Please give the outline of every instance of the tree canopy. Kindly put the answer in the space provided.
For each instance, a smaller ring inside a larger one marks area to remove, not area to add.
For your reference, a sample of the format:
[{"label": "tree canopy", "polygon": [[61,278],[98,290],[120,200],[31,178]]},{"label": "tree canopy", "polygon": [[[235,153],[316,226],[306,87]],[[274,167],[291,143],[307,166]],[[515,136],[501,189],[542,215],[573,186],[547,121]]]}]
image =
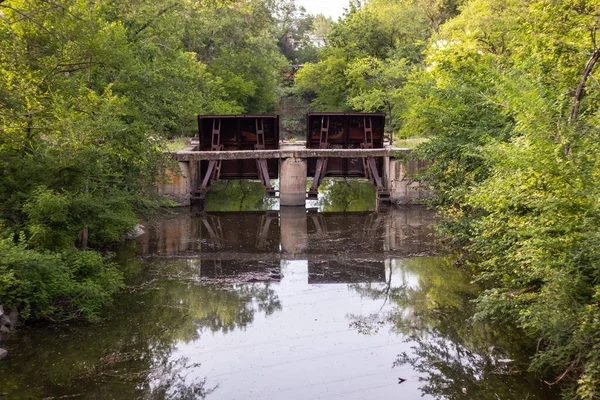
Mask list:
[{"label": "tree canopy", "polygon": [[249,2],[233,0],[143,0],[116,1],[69,0],[57,2],[46,0],[0,0],[0,244],[0,304],[21,309],[24,317],[57,319],[83,315],[92,316],[120,286],[121,278],[116,266],[90,250],[78,253],[75,247],[98,249],[118,240],[137,224],[139,216],[156,208],[160,203],[155,186],[169,162],[163,153],[166,139],[176,136],[191,136],[196,129],[195,115],[214,113],[267,113],[275,109],[281,72],[287,63],[277,46],[279,1],[261,0]]}]

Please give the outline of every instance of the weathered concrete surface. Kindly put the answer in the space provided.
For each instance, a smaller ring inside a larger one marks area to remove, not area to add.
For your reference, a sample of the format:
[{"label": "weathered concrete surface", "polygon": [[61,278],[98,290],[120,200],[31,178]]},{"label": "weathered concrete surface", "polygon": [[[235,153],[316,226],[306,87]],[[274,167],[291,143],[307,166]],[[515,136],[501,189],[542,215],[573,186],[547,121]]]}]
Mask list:
[{"label": "weathered concrete surface", "polygon": [[273,150],[248,150],[226,151],[195,151],[189,148],[173,153],[173,157],[178,161],[220,160],[256,159],[307,158],[336,157],[341,158],[352,158],[393,156],[394,153],[409,153],[410,149],[401,149],[389,147],[374,149],[308,149],[296,146]]},{"label": "weathered concrete surface", "polygon": [[190,166],[190,162],[178,162],[179,171],[167,170],[165,174],[165,180],[158,185],[158,193],[174,201],[182,206],[186,206],[190,205],[190,193],[192,189]]},{"label": "weathered concrete surface", "polygon": [[393,203],[404,205],[417,204],[422,204],[426,198],[430,198],[432,194],[425,182],[413,179],[412,175],[419,173],[430,165],[430,162],[419,160],[407,160],[385,159],[384,166],[386,184],[390,193],[390,198]]},{"label": "weathered concrete surface", "polygon": [[296,158],[288,158],[286,159],[282,159],[280,165],[280,184],[279,188],[280,196],[280,206],[304,206],[306,199],[307,165],[306,159]]}]

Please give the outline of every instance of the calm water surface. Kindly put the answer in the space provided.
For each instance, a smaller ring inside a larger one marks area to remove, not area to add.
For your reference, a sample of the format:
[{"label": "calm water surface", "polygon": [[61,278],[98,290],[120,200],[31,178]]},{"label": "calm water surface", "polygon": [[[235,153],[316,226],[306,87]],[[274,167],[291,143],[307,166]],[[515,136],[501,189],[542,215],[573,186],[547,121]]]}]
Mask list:
[{"label": "calm water surface", "polygon": [[299,209],[257,212],[176,213],[146,226],[146,235],[125,245],[120,255],[129,285],[99,323],[48,328],[26,327],[5,343],[10,356],[0,362],[1,391],[7,398],[170,399],[545,399],[554,398],[535,377],[526,374],[523,355],[532,350],[509,329],[469,323],[476,289],[465,275],[448,265],[442,256],[434,256],[432,213],[418,207],[384,212],[328,213]]}]

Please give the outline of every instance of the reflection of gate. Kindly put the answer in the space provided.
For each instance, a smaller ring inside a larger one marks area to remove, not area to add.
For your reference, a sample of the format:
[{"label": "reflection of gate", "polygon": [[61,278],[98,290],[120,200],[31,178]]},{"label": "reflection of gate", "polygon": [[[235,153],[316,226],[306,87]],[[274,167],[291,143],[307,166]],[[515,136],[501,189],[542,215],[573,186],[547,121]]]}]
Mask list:
[{"label": "reflection of gate", "polygon": [[312,221],[314,225],[316,230],[316,234],[322,236],[326,234],[327,234],[327,227],[325,219],[324,219],[322,214],[316,214],[313,213],[309,214]]},{"label": "reflection of gate", "polygon": [[385,282],[385,261],[356,260],[338,261],[324,261],[308,260],[308,284],[342,283],[384,282]]},{"label": "reflection of gate", "polygon": [[[366,149],[383,148],[384,140],[385,114],[381,113],[307,113],[307,132],[306,147],[322,149]],[[389,192],[383,181],[383,160],[379,158],[368,157],[360,158],[323,157],[316,159],[308,159],[308,174],[314,176],[313,183],[308,193],[308,199],[316,199],[318,194],[318,188],[325,176],[342,177],[366,177],[376,187],[378,200],[389,200]]]},{"label": "reflection of gate", "polygon": [[267,212],[244,212],[234,213],[226,212],[208,213],[200,216],[203,227],[201,231],[199,251],[209,253],[213,251],[239,253],[253,253],[266,251],[273,252],[279,252],[280,234],[278,224],[278,211],[269,211]]},{"label": "reflection of gate", "polygon": [[334,212],[322,213],[310,210],[307,213],[307,229],[309,241],[308,246],[310,252],[314,253],[327,254],[338,249],[344,249],[344,252],[340,253],[340,257],[344,257],[344,253],[358,255],[363,253],[384,252],[384,238],[386,222],[386,214],[363,212]]},{"label": "reflection of gate", "polygon": [[223,246],[223,232],[219,218],[211,215],[208,215],[202,218],[202,222],[205,228],[209,241],[211,247],[216,250],[220,250]]},{"label": "reflection of gate", "polygon": [[260,217],[258,226],[257,227],[256,244],[256,248],[260,250],[265,250],[267,247],[267,243],[269,236],[269,229],[272,222],[278,220],[278,218],[268,214],[265,214]]},{"label": "reflection of gate", "polygon": [[384,216],[378,213],[372,213],[367,216],[364,223],[363,230],[363,236],[365,239],[365,243],[374,248],[379,242],[383,241],[383,234],[385,233],[384,224]]},{"label": "reflection of gate", "polygon": [[[275,115],[204,115],[198,116],[199,134],[199,145],[198,150],[203,151],[260,150],[271,150],[279,148],[279,117]],[[192,192],[192,199],[204,199],[209,185],[214,181],[220,179],[259,179],[265,187],[269,197],[275,197],[275,191],[269,181],[278,177],[278,159],[260,159],[252,160],[242,159],[240,160],[212,160],[200,162],[201,180],[201,185]]]}]

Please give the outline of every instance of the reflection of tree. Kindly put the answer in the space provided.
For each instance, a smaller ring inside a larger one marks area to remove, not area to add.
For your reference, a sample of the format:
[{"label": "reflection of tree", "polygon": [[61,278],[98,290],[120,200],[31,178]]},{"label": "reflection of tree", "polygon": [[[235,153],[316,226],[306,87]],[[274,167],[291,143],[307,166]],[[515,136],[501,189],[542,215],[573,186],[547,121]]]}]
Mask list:
[{"label": "reflection of tree", "polygon": [[350,180],[326,178],[321,185],[321,190],[325,195],[319,202],[319,206],[323,212],[337,212],[376,211],[376,197],[375,190],[371,184],[365,180]]},{"label": "reflection of tree", "polygon": [[281,303],[275,291],[271,289],[269,282],[264,284],[254,285],[248,285],[242,286],[241,291],[252,297],[256,303],[258,310],[265,313],[265,315],[272,315],[274,312],[282,309]]},{"label": "reflection of tree", "polygon": [[348,285],[360,295],[361,299],[367,297],[376,300],[382,300],[381,310],[383,308],[391,296],[396,295],[405,289],[404,285],[397,287],[392,287],[392,263],[386,260],[385,266],[388,271],[385,285],[378,282],[356,283]]},{"label": "reflection of tree", "polygon": [[153,371],[149,377],[152,384],[144,398],[152,400],[156,399],[181,400],[188,400],[205,399],[208,395],[216,390],[218,386],[206,389],[206,378],[202,379],[197,378],[188,380],[189,370],[200,366],[196,364],[188,365],[188,359],[183,357],[175,361],[163,358],[159,361],[158,365],[153,366]]},{"label": "reflection of tree", "polygon": [[462,399],[469,398],[486,400],[507,399],[547,399],[552,398],[549,393],[544,393],[533,377],[525,376],[520,368],[513,366],[513,360],[502,360],[502,354],[494,350],[493,341],[488,342],[487,348],[479,340],[487,335],[483,332],[474,332],[475,335],[484,335],[474,339],[457,334],[464,322],[450,316],[450,320],[441,324],[435,329],[424,329],[417,334],[409,335],[406,340],[413,343],[412,354],[404,353],[398,356],[395,366],[408,364],[421,375],[421,391],[436,398],[451,399]]},{"label": "reflection of tree", "polygon": [[382,326],[387,325],[405,336],[407,342],[412,343],[411,352],[399,355],[395,367],[408,364],[421,375],[421,391],[437,398],[457,399],[472,398],[480,399],[551,398],[548,393],[542,393],[540,387],[531,376],[527,376],[522,372],[525,364],[522,355],[531,353],[530,343],[523,343],[519,333],[507,326],[490,326],[472,320],[473,308],[472,300],[477,292],[477,287],[469,282],[469,276],[438,258],[419,258],[396,263],[395,269],[401,268],[394,276],[401,276],[400,282],[389,281],[384,285],[361,284],[349,286],[363,296],[384,301],[389,298],[394,307],[392,311],[367,315],[350,316],[352,325],[367,335],[375,332]]},{"label": "reflection of tree", "polygon": [[212,285],[207,285],[196,291],[198,297],[194,296],[186,306],[188,306],[188,315],[197,321],[196,328],[199,333],[206,328],[213,332],[221,331],[225,333],[244,328],[253,321],[255,312],[260,311],[270,315],[281,309],[281,304],[277,295],[267,284],[252,284],[250,285],[242,285],[234,289]]},{"label": "reflection of tree", "polygon": [[272,210],[276,203],[276,199],[268,198],[265,197],[265,189],[262,183],[256,181],[238,180],[230,181],[217,181],[213,183],[207,193],[205,203],[205,210],[210,212],[223,211],[259,211]]},{"label": "reflection of tree", "polygon": [[[89,394],[91,398],[159,398],[176,399],[201,398],[217,388],[206,388],[204,378],[192,379],[196,365],[188,365],[186,360],[173,360],[171,356],[177,343],[195,340],[205,331],[226,333],[244,328],[254,320],[254,315],[259,312],[269,315],[281,309],[280,301],[272,288],[261,284],[230,286],[201,285],[192,280],[196,272],[184,260],[135,266],[145,269],[145,280],[137,280],[136,285],[118,297],[113,308],[106,313],[111,318],[93,326],[75,326],[58,333],[49,335],[47,330],[20,342],[18,348],[11,352],[11,357],[0,362],[0,374],[3,378],[2,392],[8,393],[10,398],[36,398],[70,396],[77,394]],[[103,395],[91,396],[97,392]]]},{"label": "reflection of tree", "polygon": [[386,268],[388,271],[386,281],[384,284],[377,282],[358,283],[350,284],[349,287],[358,293],[361,298],[370,298],[374,300],[380,300],[382,303],[379,312],[366,315],[349,314],[348,317],[351,321],[350,326],[356,329],[361,333],[367,335],[377,333],[380,327],[384,326],[390,317],[387,313],[382,313],[383,309],[389,300],[391,296],[397,296],[405,289],[404,285],[397,287],[392,286],[392,263],[386,260]]}]

